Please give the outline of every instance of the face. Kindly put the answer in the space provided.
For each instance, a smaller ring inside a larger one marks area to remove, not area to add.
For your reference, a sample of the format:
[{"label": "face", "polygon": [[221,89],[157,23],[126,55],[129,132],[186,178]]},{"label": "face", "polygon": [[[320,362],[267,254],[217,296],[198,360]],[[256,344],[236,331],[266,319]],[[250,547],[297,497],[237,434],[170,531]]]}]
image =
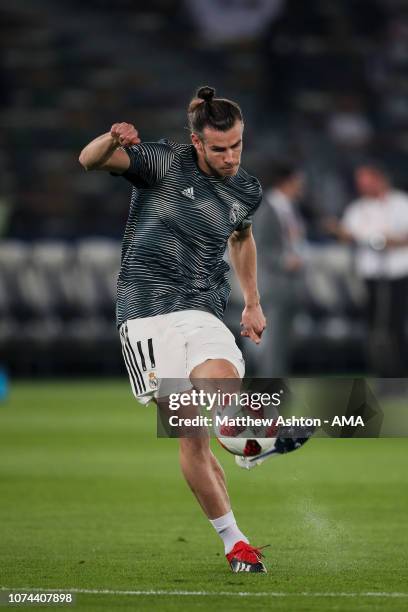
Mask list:
[{"label": "face", "polygon": [[379,171],[374,168],[366,167],[359,167],[355,173],[355,181],[358,192],[363,196],[370,197],[378,197],[387,190],[388,184],[386,177]]},{"label": "face", "polygon": [[243,131],[243,123],[237,120],[233,127],[229,130],[224,132],[207,127],[204,128],[202,138],[193,132],[192,137],[192,142],[197,152],[199,167],[205,172],[212,175],[222,177],[234,176],[238,172],[241,160]]},{"label": "face", "polygon": [[288,182],[288,188],[289,194],[292,200],[296,201],[301,199],[304,194],[305,190],[305,178],[303,174],[299,172],[292,177]]}]

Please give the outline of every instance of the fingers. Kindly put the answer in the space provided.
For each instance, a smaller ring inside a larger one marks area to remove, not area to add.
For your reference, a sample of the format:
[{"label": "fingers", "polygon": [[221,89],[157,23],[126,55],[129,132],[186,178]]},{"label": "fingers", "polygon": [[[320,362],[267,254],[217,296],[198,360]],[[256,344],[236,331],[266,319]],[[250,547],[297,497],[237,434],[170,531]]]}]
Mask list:
[{"label": "fingers", "polygon": [[261,340],[261,334],[259,334],[254,331],[253,330],[251,335],[250,333],[250,338],[255,344],[259,344]]},{"label": "fingers", "polygon": [[244,328],[241,332],[241,336],[245,337],[249,337],[255,344],[259,344],[261,340],[261,336],[263,329],[262,331],[258,333],[252,328]]},{"label": "fingers", "polygon": [[117,123],[112,125],[111,130],[111,136],[122,146],[126,146],[138,144],[141,142],[137,129],[131,124],[126,123]]},{"label": "fingers", "polygon": [[262,334],[266,327],[266,321],[261,308],[259,304],[255,310],[252,310],[252,314],[248,312],[247,306],[244,310],[240,324],[242,328],[241,336],[248,337],[256,344],[260,344]]},{"label": "fingers", "polygon": [[132,126],[122,134],[120,136],[119,141],[122,146],[127,146],[137,144],[141,142],[136,129]]},{"label": "fingers", "polygon": [[259,344],[261,340],[260,336],[253,330],[250,330],[249,333],[249,337],[255,344]]}]

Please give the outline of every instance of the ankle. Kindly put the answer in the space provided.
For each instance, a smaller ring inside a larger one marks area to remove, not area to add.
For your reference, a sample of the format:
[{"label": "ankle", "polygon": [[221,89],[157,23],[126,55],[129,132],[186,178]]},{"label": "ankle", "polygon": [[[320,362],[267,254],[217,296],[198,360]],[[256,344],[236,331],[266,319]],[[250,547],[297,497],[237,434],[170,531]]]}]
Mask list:
[{"label": "ankle", "polygon": [[228,554],[233,548],[238,541],[242,541],[248,543],[249,541],[246,537],[240,530],[237,525],[233,512],[230,510],[229,512],[215,519],[210,519],[210,522],[221,538],[224,544],[225,554]]}]

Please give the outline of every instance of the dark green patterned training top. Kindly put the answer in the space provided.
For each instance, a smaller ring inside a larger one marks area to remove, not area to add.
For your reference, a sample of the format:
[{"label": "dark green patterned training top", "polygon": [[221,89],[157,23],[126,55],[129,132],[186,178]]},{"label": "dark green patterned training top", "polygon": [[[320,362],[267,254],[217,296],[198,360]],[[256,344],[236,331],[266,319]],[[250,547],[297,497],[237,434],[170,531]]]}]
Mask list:
[{"label": "dark green patterned training top", "polygon": [[198,168],[194,146],[163,141],[146,143],[124,148],[130,159],[130,167],[122,176],[132,183],[131,204],[123,240],[116,310],[118,327],[128,319],[154,316],[187,309],[200,309],[212,311],[218,317],[222,319],[231,288],[227,278],[229,267],[224,258],[228,240],[234,230],[242,229],[251,224],[251,217],[261,201],[262,193],[259,181],[241,168],[236,175],[224,178],[206,175]]}]

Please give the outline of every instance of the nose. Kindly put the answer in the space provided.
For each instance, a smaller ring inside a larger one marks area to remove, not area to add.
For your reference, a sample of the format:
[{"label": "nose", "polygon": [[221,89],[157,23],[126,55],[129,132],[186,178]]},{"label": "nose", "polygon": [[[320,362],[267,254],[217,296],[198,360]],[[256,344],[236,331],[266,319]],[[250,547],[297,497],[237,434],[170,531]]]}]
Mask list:
[{"label": "nose", "polygon": [[233,152],[232,150],[227,150],[225,155],[224,162],[226,164],[233,164],[234,161]]}]

